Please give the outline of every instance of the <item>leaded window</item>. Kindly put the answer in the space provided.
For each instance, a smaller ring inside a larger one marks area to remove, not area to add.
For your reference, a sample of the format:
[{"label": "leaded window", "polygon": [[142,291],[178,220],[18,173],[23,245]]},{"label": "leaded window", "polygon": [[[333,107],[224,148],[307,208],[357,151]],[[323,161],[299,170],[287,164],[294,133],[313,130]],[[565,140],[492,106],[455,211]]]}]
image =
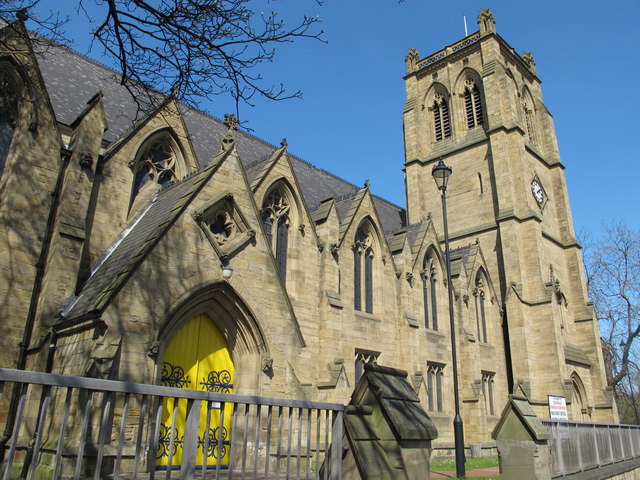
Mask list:
[{"label": "leaded window", "polygon": [[486,307],[486,282],[483,275],[480,271],[477,276],[474,290],[476,317],[478,342],[479,341],[486,343],[488,339],[487,332]]},{"label": "leaded window", "polygon": [[177,154],[168,136],[162,136],[151,141],[144,149],[133,165],[134,171],[134,175],[133,198],[135,198],[145,185],[149,183],[155,183],[164,186],[176,181],[177,162]]},{"label": "leaded window", "polygon": [[433,106],[432,107],[434,118],[434,122],[435,140],[438,141],[451,137],[451,129],[448,104],[447,101],[442,93],[439,92],[435,94]]},{"label": "leaded window", "polygon": [[356,349],[355,354],[355,382],[357,383],[363,375],[364,371],[364,364],[369,363],[376,364],[379,356],[381,352],[377,352],[366,350],[362,350]]},{"label": "leaded window", "polygon": [[290,205],[282,190],[278,189],[268,195],[263,203],[262,212],[262,219],[265,232],[269,243],[274,253],[276,260],[279,272],[283,281],[286,281],[286,273],[288,242],[288,238],[290,219]]},{"label": "leaded window", "polygon": [[486,372],[482,371],[482,391],[484,400],[485,408],[485,413],[488,415],[495,415],[494,402],[494,379],[495,373],[491,372]]},{"label": "leaded window", "polygon": [[435,257],[429,255],[425,260],[424,268],[421,275],[423,286],[423,309],[425,328],[436,330],[438,330],[438,316],[437,293],[437,271],[435,263]]},{"label": "leaded window", "polygon": [[470,77],[465,80],[464,95],[465,110],[467,122],[467,127],[470,129],[482,124],[484,121],[481,101],[480,90],[477,83]]},{"label": "leaded window", "polygon": [[444,368],[443,364],[429,362],[427,365],[427,379],[428,411],[435,412],[443,412],[443,393],[442,384]]},{"label": "leaded window", "polygon": [[354,308],[359,311],[363,310],[368,313],[373,313],[373,259],[374,253],[372,247],[372,238],[365,229],[361,228],[357,230],[355,242],[353,247],[354,257]]}]

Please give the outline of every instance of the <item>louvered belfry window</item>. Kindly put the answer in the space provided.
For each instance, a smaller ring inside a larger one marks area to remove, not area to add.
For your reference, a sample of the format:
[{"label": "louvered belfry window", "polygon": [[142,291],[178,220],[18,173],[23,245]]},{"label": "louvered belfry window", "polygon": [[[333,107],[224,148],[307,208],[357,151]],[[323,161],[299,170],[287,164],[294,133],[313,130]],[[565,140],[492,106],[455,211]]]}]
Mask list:
[{"label": "louvered belfry window", "polygon": [[443,139],[451,137],[451,131],[449,111],[447,102],[442,93],[436,93],[434,100],[433,109],[434,120],[435,138],[436,141],[442,141]]},{"label": "louvered belfry window", "polygon": [[484,120],[480,95],[480,91],[475,81],[471,78],[467,78],[465,82],[464,98],[467,123],[467,127],[470,129],[482,124]]},{"label": "louvered belfry window", "polygon": [[358,229],[356,236],[356,240],[353,247],[354,255],[354,309],[359,311],[363,310],[368,313],[373,313],[373,251],[371,247],[371,239],[368,233],[363,229]]}]

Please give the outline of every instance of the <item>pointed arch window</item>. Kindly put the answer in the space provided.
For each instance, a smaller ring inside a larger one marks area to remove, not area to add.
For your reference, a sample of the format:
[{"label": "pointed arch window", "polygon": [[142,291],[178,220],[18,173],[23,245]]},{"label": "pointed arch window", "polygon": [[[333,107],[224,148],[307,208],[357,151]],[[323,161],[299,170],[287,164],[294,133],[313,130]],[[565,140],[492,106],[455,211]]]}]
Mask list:
[{"label": "pointed arch window", "polygon": [[476,319],[477,327],[477,336],[478,340],[486,344],[488,339],[487,332],[486,309],[486,280],[482,271],[479,271],[476,277],[475,286],[473,293],[475,298]]},{"label": "pointed arch window", "polygon": [[7,71],[0,71],[0,179],[2,176],[12,140],[18,111],[18,90],[15,83]]},{"label": "pointed arch window", "polygon": [[437,92],[434,97],[434,102],[432,106],[434,121],[435,141],[440,141],[451,137],[451,128],[448,104],[444,94]]},{"label": "pointed arch window", "polygon": [[268,194],[263,203],[262,212],[262,219],[265,232],[270,245],[275,255],[276,260],[279,272],[283,281],[286,281],[286,273],[290,219],[290,204],[282,189],[277,189]]},{"label": "pointed arch window", "polygon": [[437,363],[428,362],[427,367],[427,389],[428,401],[427,405],[428,411],[435,412],[443,412],[443,387],[442,383],[443,379],[443,374],[445,365]]},{"label": "pointed arch window", "polygon": [[437,312],[438,308],[437,303],[437,272],[435,256],[429,255],[425,258],[424,267],[421,275],[423,284],[423,307],[425,324],[425,328],[434,330],[438,330],[438,316]]},{"label": "pointed arch window", "polygon": [[485,410],[485,414],[490,415],[495,415],[494,399],[494,382],[495,372],[490,372],[482,371],[482,391],[484,399]]},{"label": "pointed arch window", "polygon": [[354,309],[368,313],[373,313],[373,261],[374,253],[372,247],[372,240],[370,234],[363,227],[357,230],[355,242],[353,247],[354,255]]},{"label": "pointed arch window", "polygon": [[533,144],[537,144],[537,139],[534,122],[535,112],[534,112],[532,99],[524,97],[526,98],[523,102],[523,107],[528,139]]},{"label": "pointed arch window", "polygon": [[161,186],[165,186],[177,180],[180,161],[180,157],[179,150],[169,135],[165,134],[153,138],[144,145],[136,159],[130,164],[134,171],[134,181],[132,195],[134,200],[144,187],[149,184],[156,184]]},{"label": "pointed arch window", "polygon": [[471,129],[484,123],[483,113],[481,99],[480,90],[477,83],[470,77],[465,80],[464,95],[465,110],[467,122],[467,127]]}]

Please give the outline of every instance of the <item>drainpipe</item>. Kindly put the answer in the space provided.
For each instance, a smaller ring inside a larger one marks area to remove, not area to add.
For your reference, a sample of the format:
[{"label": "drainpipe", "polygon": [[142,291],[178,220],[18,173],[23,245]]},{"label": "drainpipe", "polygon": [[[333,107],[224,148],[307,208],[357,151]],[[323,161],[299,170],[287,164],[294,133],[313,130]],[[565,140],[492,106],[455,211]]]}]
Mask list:
[{"label": "drainpipe", "polygon": [[[26,364],[28,347],[31,341],[44,275],[59,205],[60,194],[72,151],[63,146],[60,151],[61,155],[61,166],[59,170],[54,191],[49,194],[52,198],[47,221],[42,246],[36,267],[34,282],[22,340],[19,345],[19,351],[16,369],[24,371]],[[18,384],[14,384],[6,422],[5,430],[0,438],[0,463],[4,462],[5,448],[12,432],[22,387]]]}]

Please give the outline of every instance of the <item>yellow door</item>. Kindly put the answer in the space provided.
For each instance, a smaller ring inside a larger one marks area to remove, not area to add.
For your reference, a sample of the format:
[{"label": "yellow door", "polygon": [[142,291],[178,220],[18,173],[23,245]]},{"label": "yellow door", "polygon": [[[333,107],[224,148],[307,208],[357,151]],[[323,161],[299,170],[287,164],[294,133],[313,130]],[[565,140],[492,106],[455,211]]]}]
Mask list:
[{"label": "yellow door", "polygon": [[[194,318],[182,327],[169,343],[164,354],[161,384],[165,386],[227,393],[231,393],[233,388],[234,367],[227,343],[211,319],[204,314]],[[209,429],[206,433],[207,405],[203,403],[198,434],[198,450],[195,464],[201,469],[204,459],[205,438],[209,436],[207,466],[216,466],[219,442],[222,442],[220,465],[228,465],[229,438],[231,414],[231,404],[225,407],[224,427],[220,436],[220,405],[212,404]],[[163,407],[161,430],[157,455],[157,467],[163,469],[168,467],[171,436],[174,431],[174,441],[170,468],[175,469],[181,465],[187,400],[179,400],[175,422],[172,421],[174,406],[174,399],[165,399]]]}]

